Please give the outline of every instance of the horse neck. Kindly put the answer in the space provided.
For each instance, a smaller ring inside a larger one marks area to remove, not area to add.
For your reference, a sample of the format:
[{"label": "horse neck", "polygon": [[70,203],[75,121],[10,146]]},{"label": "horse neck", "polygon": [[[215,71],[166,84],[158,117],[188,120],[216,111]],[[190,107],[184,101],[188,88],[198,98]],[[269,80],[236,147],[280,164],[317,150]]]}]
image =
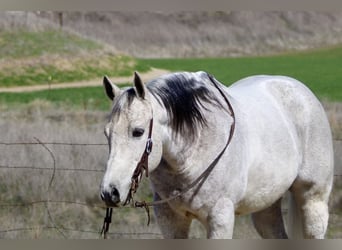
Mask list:
[{"label": "horse neck", "polygon": [[175,136],[169,124],[170,124],[169,118],[167,112],[163,106],[153,97],[152,97],[151,101],[152,105],[154,120],[154,136],[155,136],[154,140],[161,144],[162,148],[162,158],[172,165],[181,165],[183,162],[185,157],[184,153],[188,151],[189,146],[185,139],[180,136]]},{"label": "horse neck", "polygon": [[[199,135],[194,137],[193,141],[190,140],[179,135],[175,135],[169,124],[170,122],[166,109],[152,96],[152,105],[156,124],[155,128],[158,135],[158,139],[162,145],[162,158],[173,168],[178,172],[182,172],[184,167],[187,168],[187,165],[198,165],[197,169],[201,171],[201,166],[206,167],[225,146],[230,135],[231,130],[231,126],[234,120],[230,112],[224,111],[216,106],[211,106],[211,110],[207,109],[203,110],[205,117],[207,117],[208,125],[206,128],[199,130]],[[229,100],[235,104],[235,101],[230,96]],[[222,103],[226,104],[222,97]]]}]

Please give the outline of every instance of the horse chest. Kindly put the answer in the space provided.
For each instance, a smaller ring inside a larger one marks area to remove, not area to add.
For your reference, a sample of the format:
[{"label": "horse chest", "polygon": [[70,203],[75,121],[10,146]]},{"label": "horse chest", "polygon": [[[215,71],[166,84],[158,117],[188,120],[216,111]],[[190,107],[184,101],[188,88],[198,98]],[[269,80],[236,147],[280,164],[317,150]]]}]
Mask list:
[{"label": "horse chest", "polygon": [[200,217],[202,213],[205,213],[205,208],[208,204],[209,199],[203,197],[203,189],[195,187],[189,190],[184,192],[188,187],[189,183],[192,183],[188,179],[181,175],[175,175],[174,173],[170,173],[170,171],[155,171],[151,176],[151,182],[153,190],[162,199],[167,199],[171,197],[177,197],[168,202],[169,206],[174,210],[188,217]]}]

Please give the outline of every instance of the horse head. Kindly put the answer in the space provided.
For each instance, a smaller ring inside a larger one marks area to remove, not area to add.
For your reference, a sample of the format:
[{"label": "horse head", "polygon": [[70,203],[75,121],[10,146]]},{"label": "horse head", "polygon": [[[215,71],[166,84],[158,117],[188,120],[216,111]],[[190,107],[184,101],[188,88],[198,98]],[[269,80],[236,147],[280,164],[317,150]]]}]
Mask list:
[{"label": "horse head", "polygon": [[[141,79],[139,75],[135,72],[133,87],[121,90],[105,76],[103,82],[107,96],[113,101],[113,106],[109,121],[105,127],[104,132],[108,140],[109,148],[109,156],[106,169],[101,186],[101,198],[109,206],[114,206],[125,205],[132,189],[132,182],[137,180],[142,175],[142,171],[148,171],[147,167],[148,163],[151,171],[156,168],[161,158],[161,143],[159,143],[157,137],[154,143],[152,152],[152,139],[155,139],[155,132],[152,134],[153,118],[153,112],[150,94]],[[146,160],[149,159],[149,164]]]}]

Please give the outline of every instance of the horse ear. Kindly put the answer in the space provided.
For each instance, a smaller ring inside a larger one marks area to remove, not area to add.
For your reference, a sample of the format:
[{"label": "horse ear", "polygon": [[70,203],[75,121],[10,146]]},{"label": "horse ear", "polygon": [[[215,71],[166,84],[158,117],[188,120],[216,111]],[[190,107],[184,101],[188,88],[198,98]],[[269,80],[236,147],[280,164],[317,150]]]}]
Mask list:
[{"label": "horse ear", "polygon": [[145,87],[138,73],[135,70],[134,77],[134,85],[136,89],[138,96],[143,99],[145,98]]},{"label": "horse ear", "polygon": [[120,94],[121,90],[114,84],[111,81],[107,76],[104,76],[103,80],[103,84],[107,95],[111,100],[114,100],[115,96],[118,96]]}]

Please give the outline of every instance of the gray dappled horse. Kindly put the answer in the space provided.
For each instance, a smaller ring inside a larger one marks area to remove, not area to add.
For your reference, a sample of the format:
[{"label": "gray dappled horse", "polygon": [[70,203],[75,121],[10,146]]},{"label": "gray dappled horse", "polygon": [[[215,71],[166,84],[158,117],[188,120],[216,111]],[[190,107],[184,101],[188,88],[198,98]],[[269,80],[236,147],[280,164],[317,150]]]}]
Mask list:
[{"label": "gray dappled horse", "polygon": [[297,80],[282,76],[253,76],[240,80],[228,88],[221,84],[212,76],[204,72],[189,73],[185,72],[165,75],[151,81],[144,85],[136,72],[133,87],[121,90],[105,76],[104,83],[107,94],[113,101],[113,108],[109,122],[105,127],[105,133],[108,139],[110,151],[106,170],[101,186],[101,198],[111,207],[126,205],[132,198],[132,188],[135,171],[141,164],[148,171],[155,201],[164,201],[154,207],[155,215],[161,230],[165,238],[187,238],[192,219],[198,219],[206,228],[208,238],[232,238],[235,216],[251,213],[255,227],[261,236],[267,238],[287,238],[281,213],[281,199],[287,191],[291,191],[298,212],[304,238],[323,238],[326,232],[329,216],[327,203],[332,186],[333,172],[333,153],[330,127],[322,106],[310,90]]}]

